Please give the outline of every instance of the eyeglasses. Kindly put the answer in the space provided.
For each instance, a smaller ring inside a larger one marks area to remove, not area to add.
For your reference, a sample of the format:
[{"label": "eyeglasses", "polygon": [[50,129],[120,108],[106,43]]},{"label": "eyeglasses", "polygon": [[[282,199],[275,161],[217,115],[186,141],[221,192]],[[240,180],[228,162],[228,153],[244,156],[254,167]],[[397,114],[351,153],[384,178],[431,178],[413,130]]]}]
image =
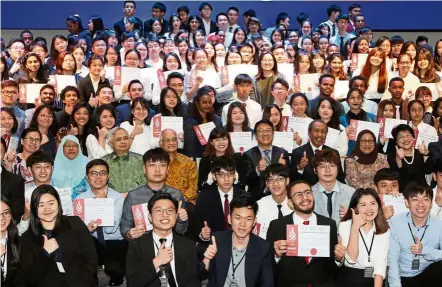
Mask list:
[{"label": "eyeglasses", "polygon": [[0,217],[3,218],[10,218],[11,216],[11,211],[9,210],[7,210],[5,211],[1,213],[0,212]]},{"label": "eyeglasses", "polygon": [[328,163],[330,164],[320,164],[318,165],[318,169],[328,169],[337,168],[337,165],[333,163]]},{"label": "eyeglasses", "polygon": [[360,140],[361,143],[366,145],[370,145],[374,144],[374,140]]},{"label": "eyeglasses", "polygon": [[174,215],[176,212],[176,210],[172,208],[157,208],[152,211],[155,215],[160,216],[164,214],[165,211],[167,215]]},{"label": "eyeglasses", "polygon": [[23,139],[31,143],[40,143],[41,141],[41,139],[40,138],[36,139],[38,138],[25,138]]},{"label": "eyeglasses", "polygon": [[402,136],[398,136],[397,139],[400,140],[405,140],[409,139],[413,137],[411,134],[409,134]]},{"label": "eyeglasses", "polygon": [[53,119],[53,116],[51,115],[44,115],[40,114],[39,117],[43,119]]},{"label": "eyeglasses", "polygon": [[108,175],[108,172],[106,171],[93,171],[89,172],[89,175],[92,177],[96,177],[98,176],[103,177]]},{"label": "eyeglasses", "polygon": [[288,90],[284,87],[275,87],[274,90],[279,91],[286,91]]},{"label": "eyeglasses", "polygon": [[216,176],[222,178],[231,178],[235,176],[235,172],[233,170],[232,172],[228,172],[228,173],[221,172],[215,173]]},{"label": "eyeglasses", "polygon": [[17,91],[13,91],[3,90],[2,93],[3,94],[7,96],[13,95],[12,96],[19,94],[18,93]]},{"label": "eyeglasses", "polygon": [[267,183],[270,184],[281,184],[285,183],[286,179],[283,177],[277,177],[275,178],[271,178],[267,179]]},{"label": "eyeglasses", "polygon": [[259,130],[257,131],[258,133],[263,135],[266,134],[272,134],[273,132],[273,130],[269,129],[265,130]]},{"label": "eyeglasses", "polygon": [[294,193],[293,196],[294,197],[298,199],[300,199],[304,197],[305,197],[309,198],[313,196],[313,194],[311,190],[304,190],[306,191],[302,191]]}]

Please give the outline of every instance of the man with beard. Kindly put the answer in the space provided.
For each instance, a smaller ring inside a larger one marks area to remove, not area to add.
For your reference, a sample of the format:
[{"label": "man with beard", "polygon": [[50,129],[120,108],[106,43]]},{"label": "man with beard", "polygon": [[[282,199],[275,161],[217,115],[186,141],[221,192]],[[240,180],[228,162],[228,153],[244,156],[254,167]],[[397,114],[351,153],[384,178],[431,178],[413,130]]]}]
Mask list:
[{"label": "man with beard", "polygon": [[[291,171],[291,180],[293,181],[299,179],[305,180],[311,185],[315,185],[318,181],[318,177],[313,168],[312,161],[314,155],[324,149],[330,149],[339,157],[338,151],[325,145],[325,142],[328,130],[326,123],[321,120],[315,120],[310,123],[308,129],[309,141],[304,145],[297,148],[292,151]],[[341,163],[338,164],[338,180],[344,183],[345,178]]]},{"label": "man with beard", "polygon": [[40,91],[39,98],[36,98],[35,103],[35,108],[32,108],[25,111],[25,128],[28,128],[36,108],[40,105],[48,105],[52,106],[54,102],[55,96],[55,90],[53,86],[49,84],[47,84],[41,87]]},{"label": "man with beard", "polygon": [[[277,261],[275,286],[282,287],[306,286],[325,287],[330,287],[335,286],[334,278],[338,270],[335,261],[343,261],[346,250],[345,247],[338,243],[336,223],[330,219],[313,212],[315,204],[315,202],[310,184],[302,180],[292,182],[287,188],[288,194],[294,209],[294,212],[280,219],[275,220],[271,222],[267,235],[267,241],[273,245],[275,253],[275,260]],[[314,257],[286,256],[287,246],[287,225],[309,225],[314,226],[321,225],[330,227],[330,253],[328,257]]]}]

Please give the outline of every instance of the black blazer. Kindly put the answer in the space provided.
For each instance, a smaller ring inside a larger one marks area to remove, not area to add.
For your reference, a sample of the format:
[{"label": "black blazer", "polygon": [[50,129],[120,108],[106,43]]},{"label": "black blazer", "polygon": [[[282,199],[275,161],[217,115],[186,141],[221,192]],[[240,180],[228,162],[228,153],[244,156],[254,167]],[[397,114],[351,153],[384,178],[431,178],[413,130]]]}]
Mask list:
[{"label": "black blazer", "polygon": [[17,223],[20,222],[22,216],[24,212],[25,199],[24,194],[24,179],[20,176],[14,174],[8,171],[4,167],[0,167],[1,169],[1,192],[2,196],[4,196],[9,200],[14,217],[14,219]]},{"label": "black blazer", "polygon": [[[116,35],[121,41],[121,36],[124,31],[125,33],[125,29],[124,18],[122,18],[122,19],[114,23],[113,28],[116,33]],[[143,35],[143,23],[138,17],[134,17],[136,18],[137,25],[135,26],[138,26],[138,30],[140,31],[140,36]]]},{"label": "black blazer", "polygon": [[[255,146],[244,153],[244,160],[247,166],[247,184],[249,187],[248,191],[251,192],[252,196],[256,201],[268,194],[264,194],[265,185],[264,175],[262,171],[259,177],[256,171],[256,167],[258,166],[262,156],[258,146]],[[274,164],[278,163],[282,153],[283,157],[286,162],[287,169],[290,165],[289,155],[287,151],[277,146],[273,146],[272,148],[271,163]]]},{"label": "black blazer", "polygon": [[[322,258],[318,257],[312,258],[308,265],[304,262],[304,257],[300,257],[282,256],[279,262],[276,264],[275,285],[279,287],[306,286],[309,284],[316,286],[320,284],[325,284],[334,282],[334,278],[338,269],[334,259],[334,248],[337,243],[337,229],[335,221],[315,213],[317,218],[317,225],[326,225],[330,226],[330,257],[326,258]],[[273,247],[275,242],[281,240],[286,240],[286,225],[294,224],[293,219],[293,213],[292,213],[280,219],[273,220],[270,224],[267,235],[267,240]]]},{"label": "black blazer", "polygon": [[[246,286],[242,287],[270,287],[274,286],[273,272],[272,269],[273,254],[271,245],[263,239],[251,233],[247,248],[245,258],[245,271],[244,269]],[[214,259],[211,261],[209,271],[205,273],[209,280],[207,287],[223,287],[227,277],[232,257],[232,231],[228,231],[216,232],[214,235],[216,240],[217,248],[217,253]],[[200,244],[206,248],[198,248],[199,251],[205,251],[210,242],[205,242]]]},{"label": "black blazer", "polygon": [[[160,273],[156,271],[152,261],[156,257],[152,232],[151,230],[140,237],[130,241],[126,262],[126,278],[128,287],[160,287],[161,285],[159,277]],[[199,266],[194,242],[175,233],[173,235],[175,270],[175,278],[179,287],[200,287],[202,283],[198,280]]]},{"label": "black blazer", "polygon": [[429,156],[428,160],[431,160],[433,165],[435,166],[441,161],[442,157],[442,144],[439,140],[439,142],[434,142],[429,144],[428,147],[430,154],[430,158]]},{"label": "black blazer", "polygon": [[[81,79],[78,83],[78,88],[80,92],[80,96],[79,103],[83,104],[88,102],[91,95],[92,94],[95,98],[96,94],[96,93],[94,89],[90,75],[89,73],[85,78]],[[100,80],[98,86],[97,91],[101,86],[105,85],[110,86],[110,83],[108,79],[106,79],[103,81]]]},{"label": "black blazer", "polygon": [[210,21],[210,31],[206,31],[205,28],[204,24],[202,19],[198,22],[200,22],[200,26],[199,29],[203,30],[206,34],[207,37],[210,33],[213,33],[218,31],[218,28],[215,22],[214,21]]},{"label": "black blazer", "polygon": [[[213,185],[208,187],[199,193],[196,203],[195,208],[194,221],[192,225],[192,229],[193,231],[190,235],[194,238],[198,237],[204,224],[204,221],[206,221],[212,232],[225,230],[224,212],[217,185]],[[234,186],[233,191],[233,198],[236,198],[242,195],[246,194],[246,192]]]},{"label": "black blazer", "polygon": [[58,287],[63,286],[95,287],[98,283],[97,278],[97,268],[98,260],[92,237],[86,226],[78,216],[62,216],[60,220],[60,225],[57,229],[53,231],[53,238],[56,238],[59,245],[59,254],[61,254],[61,260],[65,273],[60,273],[55,260],[56,251],[49,255],[43,248],[44,240],[43,236],[34,236],[31,229],[25,232],[22,237],[21,244],[20,261],[26,282],[26,286]]},{"label": "black blazer", "polygon": [[[292,151],[291,174],[291,181],[294,181],[300,179],[307,181],[312,186],[318,182],[318,178],[314,170],[312,163],[314,152],[309,141],[308,143],[295,149]],[[306,151],[306,155],[309,161],[307,165],[304,169],[302,174],[298,173],[298,166],[304,154]],[[345,182],[345,175],[342,168],[341,161],[339,163],[337,180],[341,182]],[[337,155],[339,158],[339,152],[336,150],[325,145],[323,145],[322,149],[332,149]]]},{"label": "black blazer", "polygon": [[[7,240],[7,261],[6,263],[7,267],[7,271],[6,278],[4,278],[3,273],[3,269],[1,272],[1,286],[4,287],[20,287],[25,286],[24,283],[24,278],[22,273],[21,272],[20,263],[12,264],[12,259],[11,240]],[[17,236],[18,238],[18,233]]]}]

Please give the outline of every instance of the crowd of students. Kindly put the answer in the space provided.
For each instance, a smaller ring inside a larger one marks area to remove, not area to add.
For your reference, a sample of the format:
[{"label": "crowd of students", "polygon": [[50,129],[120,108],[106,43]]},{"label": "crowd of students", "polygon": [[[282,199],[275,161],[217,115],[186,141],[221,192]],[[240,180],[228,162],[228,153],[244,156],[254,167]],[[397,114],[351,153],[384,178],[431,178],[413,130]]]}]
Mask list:
[{"label": "crowd of students", "polygon": [[[292,15],[280,12],[273,27],[263,29],[254,10],[243,11],[244,27],[238,25],[239,11],[235,6],[214,16],[210,2],[200,4],[198,16],[182,5],[166,20],[166,5],[160,2],[152,4],[152,17],[144,22],[136,16],[136,2],[124,1],[123,18],[107,28],[99,16],[91,17],[85,30],[79,14],[66,17],[69,35],[55,35],[49,42],[27,30],[1,47],[1,278],[2,286],[98,286],[97,267],[103,265],[111,286],[283,286],[291,287],[366,286],[438,286],[442,267],[442,81],[442,38],[431,46],[422,34],[413,43],[399,36],[374,38],[359,4],[351,4],[347,11],[334,4],[327,9],[327,19],[312,19],[306,14]],[[306,241],[293,246],[292,224],[299,230],[327,230],[320,257],[313,248],[307,256],[293,255],[293,248],[307,245]]]}]

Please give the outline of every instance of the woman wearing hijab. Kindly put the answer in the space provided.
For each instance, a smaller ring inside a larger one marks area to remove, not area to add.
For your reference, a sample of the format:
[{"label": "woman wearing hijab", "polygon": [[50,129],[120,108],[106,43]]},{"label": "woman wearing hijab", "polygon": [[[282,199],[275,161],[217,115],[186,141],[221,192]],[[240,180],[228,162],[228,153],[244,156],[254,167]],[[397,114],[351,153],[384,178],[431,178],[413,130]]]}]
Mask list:
[{"label": "woman wearing hijab", "polygon": [[353,151],[349,157],[345,159],[346,180],[348,184],[356,189],[361,188],[374,188],[374,176],[378,170],[389,167],[386,155],[378,153],[375,134],[368,130],[364,130],[359,133],[356,141],[356,145]]},{"label": "woman wearing hijab", "polygon": [[85,176],[86,165],[88,161],[87,157],[83,155],[78,138],[72,135],[67,135],[62,140],[57,152],[54,163],[54,167],[52,177],[52,184],[58,188],[72,188],[72,199],[76,198],[81,193],[88,189],[88,185]]}]

